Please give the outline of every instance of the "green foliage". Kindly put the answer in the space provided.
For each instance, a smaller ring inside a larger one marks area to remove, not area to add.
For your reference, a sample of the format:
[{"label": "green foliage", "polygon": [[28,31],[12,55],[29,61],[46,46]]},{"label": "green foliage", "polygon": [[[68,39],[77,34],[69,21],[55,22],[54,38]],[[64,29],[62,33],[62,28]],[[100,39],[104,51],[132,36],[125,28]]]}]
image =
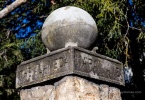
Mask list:
[{"label": "green foliage", "polygon": [[23,39],[23,43],[21,49],[23,56],[25,59],[26,60],[28,60],[35,57],[42,55],[46,53],[46,49],[44,45],[41,40],[41,32],[38,33],[38,34],[29,38]]},{"label": "green foliage", "polygon": [[46,50],[40,38],[40,33],[37,34],[37,35],[27,39],[16,39],[15,35],[11,32],[9,30],[7,31],[1,32],[0,37],[0,71],[0,75],[4,76],[4,77],[0,79],[0,83],[1,81],[3,84],[0,88],[1,88],[0,95],[1,98],[0,99],[14,100],[18,100],[19,96],[17,94],[17,90],[15,90],[15,74],[16,68],[22,61],[30,59],[43,54],[46,53]]},{"label": "green foliage", "polygon": [[[16,38],[13,33],[9,30],[3,30],[5,31],[1,31],[0,38],[0,74],[4,76],[0,81],[4,84],[0,87],[2,91],[0,91],[0,99],[3,100],[1,99],[6,99],[6,98],[10,100],[11,99],[14,97],[17,97],[16,92],[15,90],[14,92],[15,76],[15,70],[18,64],[19,64],[23,61],[23,57],[20,50],[20,44],[22,44],[20,40],[16,39]],[[14,94],[16,95],[13,95]]]},{"label": "green foliage", "polygon": [[[95,44],[100,47],[99,52],[113,58],[121,60],[122,59],[119,59],[122,54],[122,52],[124,48],[124,44],[122,40],[124,34],[121,29],[123,28],[123,26],[122,24],[125,20],[125,15],[123,11],[123,10],[125,7],[124,2],[122,1],[104,0],[86,0],[82,1],[80,0],[73,5],[76,5],[84,9],[90,13],[96,21],[99,31],[98,42]],[[113,42],[114,46],[108,44],[112,44]],[[121,8],[123,9],[120,9]],[[117,43],[114,43],[115,42]],[[119,45],[121,46],[118,46]]]},{"label": "green foliage", "polygon": [[15,38],[14,34],[12,34],[10,30],[6,30],[8,31],[1,32],[0,39],[0,48],[1,46],[0,51],[0,70],[1,72],[3,68],[7,68],[11,66],[12,65],[14,65],[17,61],[17,64],[21,62],[22,60],[23,62],[23,56],[22,58],[21,52],[19,48],[20,44],[21,44],[19,40]]}]

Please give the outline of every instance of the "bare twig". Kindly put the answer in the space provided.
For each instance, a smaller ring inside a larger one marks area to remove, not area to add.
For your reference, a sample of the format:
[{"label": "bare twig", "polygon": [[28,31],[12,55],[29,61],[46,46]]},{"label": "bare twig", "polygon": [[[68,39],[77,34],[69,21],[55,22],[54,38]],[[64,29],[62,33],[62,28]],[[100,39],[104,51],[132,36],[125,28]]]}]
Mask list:
[{"label": "bare twig", "polygon": [[137,30],[142,31],[141,29],[133,27],[130,26],[129,28]]},{"label": "bare twig", "polygon": [[7,63],[8,61],[7,56],[5,54],[4,58],[6,61]]},{"label": "bare twig", "polygon": [[2,10],[0,12],[0,19],[1,19],[7,15],[19,6],[23,3],[24,3],[28,0],[15,0],[14,2],[6,7]]},{"label": "bare twig", "polygon": [[127,24],[127,28],[126,33],[124,37],[125,38],[126,37],[128,33],[130,28],[133,29],[137,30],[142,31],[141,29],[135,27],[131,27],[129,24],[127,17],[128,7],[126,10],[125,19]]},{"label": "bare twig", "polygon": [[51,2],[54,6],[55,3],[56,5],[55,0],[51,0]]},{"label": "bare twig", "polygon": [[45,18],[49,16],[47,16],[41,15],[43,16],[39,16],[39,18]]},{"label": "bare twig", "polygon": [[11,31],[9,29],[6,33],[6,38],[8,39],[10,35]]},{"label": "bare twig", "polygon": [[0,54],[1,57],[5,52],[4,49]]},{"label": "bare twig", "polygon": [[127,17],[128,7],[126,10],[125,19],[127,24],[127,28],[126,33],[124,37],[124,39],[127,35],[129,31],[130,26],[128,22]]}]

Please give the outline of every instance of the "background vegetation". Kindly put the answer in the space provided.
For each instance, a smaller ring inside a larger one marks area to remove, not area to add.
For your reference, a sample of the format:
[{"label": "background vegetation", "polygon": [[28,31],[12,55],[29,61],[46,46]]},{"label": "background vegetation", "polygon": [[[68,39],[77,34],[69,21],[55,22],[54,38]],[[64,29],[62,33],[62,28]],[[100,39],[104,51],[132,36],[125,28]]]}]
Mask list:
[{"label": "background vegetation", "polygon": [[[16,67],[23,61],[28,60],[34,57],[42,55],[46,53],[46,50],[41,40],[40,34],[43,23],[46,18],[51,12],[60,7],[67,6],[76,6],[81,8],[85,10],[91,14],[95,20],[97,24],[99,31],[98,40],[95,45],[99,47],[98,53],[105,55],[123,62],[124,67],[132,68],[133,74],[133,78],[129,81],[127,81],[126,86],[122,89],[122,96],[123,100],[138,100],[139,97],[143,97],[144,89],[144,85],[145,87],[143,73],[145,66],[145,13],[144,15],[145,1],[143,0],[54,0],[27,0],[27,1],[8,14],[8,15],[0,20],[0,84],[0,100],[19,100],[18,92],[20,91],[15,89],[15,75]],[[15,0],[0,0],[0,11],[6,7],[11,4]],[[128,91],[128,93],[123,92],[124,91]]]}]

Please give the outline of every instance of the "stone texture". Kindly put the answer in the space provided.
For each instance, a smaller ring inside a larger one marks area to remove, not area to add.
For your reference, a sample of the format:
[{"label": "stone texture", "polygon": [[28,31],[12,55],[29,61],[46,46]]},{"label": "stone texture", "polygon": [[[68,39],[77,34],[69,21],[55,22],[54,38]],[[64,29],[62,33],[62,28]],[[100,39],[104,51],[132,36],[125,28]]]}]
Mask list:
[{"label": "stone texture", "polygon": [[61,80],[53,85],[49,85],[34,87],[30,89],[25,89],[21,90],[20,94],[21,100],[121,100],[120,90],[114,87],[110,87],[107,85],[98,85],[88,81],[82,78],[70,76],[66,76],[68,77],[65,77]]},{"label": "stone texture", "polygon": [[54,86],[50,85],[44,85],[46,86],[42,86],[34,87],[30,89],[21,90],[20,94],[21,100],[55,100],[53,99],[54,95],[53,90],[54,92]]},{"label": "stone texture", "polygon": [[109,87],[108,85],[100,85],[100,99],[103,100],[108,100]]},{"label": "stone texture", "polygon": [[43,25],[42,30],[42,40],[43,42],[50,51],[52,51],[64,48],[70,46],[78,46],[84,48],[89,48],[95,41],[97,37],[98,33],[98,31],[95,20],[92,17],[89,13],[80,8],[71,6],[67,6],[58,9],[52,12],[46,19]]},{"label": "stone texture", "polygon": [[121,98],[121,94],[119,89],[112,87],[110,87],[109,94],[109,99],[107,100],[123,100]]},{"label": "stone texture", "polygon": [[112,83],[120,85],[124,85],[124,80],[123,65],[122,63],[118,61],[102,55],[95,53],[92,52],[79,47],[67,47],[69,48],[60,49],[51,53],[41,56],[37,57],[21,63],[17,68],[16,75],[16,88],[28,86],[39,83],[56,78],[62,76],[73,74],[75,74],[83,76],[90,78],[101,80],[107,82],[105,81]]},{"label": "stone texture", "polygon": [[56,94],[60,94],[58,95],[56,95],[56,99],[54,100],[69,100],[67,99],[74,100],[99,100],[99,86],[89,82],[83,79],[76,77],[67,77],[65,78],[61,81],[60,81],[56,87]]}]

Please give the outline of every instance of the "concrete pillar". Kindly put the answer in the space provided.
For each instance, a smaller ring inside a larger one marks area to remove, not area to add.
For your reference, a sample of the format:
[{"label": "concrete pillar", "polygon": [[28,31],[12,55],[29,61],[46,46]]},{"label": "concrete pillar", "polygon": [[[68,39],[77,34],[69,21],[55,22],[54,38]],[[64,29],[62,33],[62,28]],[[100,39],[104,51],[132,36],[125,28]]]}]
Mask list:
[{"label": "concrete pillar", "polygon": [[55,83],[53,84],[55,85],[49,85],[33,87],[29,89],[22,89],[20,93],[21,100],[121,100],[121,94],[119,89],[114,87],[111,87],[105,84],[95,84],[85,79],[79,77],[73,76],[67,76],[65,77],[59,81]]},{"label": "concrete pillar", "polygon": [[[95,52],[97,48],[96,46],[92,51],[85,49],[90,47],[95,42],[98,32],[96,24],[93,18],[85,11],[79,8],[67,6],[68,7],[63,7],[55,11],[48,17],[44,23],[42,30],[42,40],[46,46],[51,52],[42,56],[37,57],[21,63],[17,68],[16,75],[16,88],[21,88],[20,94],[21,100],[121,100],[120,90],[114,86],[119,85],[124,85],[124,81],[123,64],[116,60],[102,55]],[[56,80],[56,78],[61,78],[60,80]],[[49,84],[52,83],[53,78],[53,84]],[[111,83],[113,85],[108,85]],[[96,81],[94,84],[94,80]]]},{"label": "concrete pillar", "polygon": [[[94,53],[90,51],[77,47],[69,47],[41,56],[37,57],[28,61],[26,61],[22,63],[17,67],[16,76],[16,88],[21,88],[20,97],[21,95],[21,100],[69,100],[67,99],[74,100],[121,100],[120,90],[117,88],[112,86],[118,85],[124,85],[123,66],[121,65],[123,64],[118,61],[99,54]],[[53,79],[59,78],[59,76],[62,80],[53,80],[53,85],[49,84],[52,80]],[[97,82],[93,83],[95,79],[97,81],[98,80],[106,82],[105,84],[100,82],[98,84]],[[112,83],[112,85],[108,85],[110,83]],[[36,85],[39,83],[40,86]],[[80,78],[82,76],[85,78]]]}]

